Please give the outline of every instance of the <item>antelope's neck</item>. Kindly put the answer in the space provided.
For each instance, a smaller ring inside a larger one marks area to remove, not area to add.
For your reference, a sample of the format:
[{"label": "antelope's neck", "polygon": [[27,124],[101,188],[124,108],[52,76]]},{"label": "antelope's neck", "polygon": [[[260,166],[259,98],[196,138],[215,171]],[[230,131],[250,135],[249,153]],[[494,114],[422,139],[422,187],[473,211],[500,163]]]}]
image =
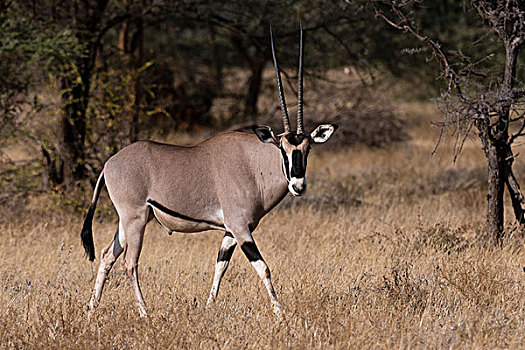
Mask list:
[{"label": "antelope's neck", "polygon": [[259,179],[259,189],[264,209],[267,212],[277,205],[288,193],[288,184],[282,170],[282,161],[279,149],[272,145],[260,143],[262,147],[259,165],[259,170],[256,175]]}]

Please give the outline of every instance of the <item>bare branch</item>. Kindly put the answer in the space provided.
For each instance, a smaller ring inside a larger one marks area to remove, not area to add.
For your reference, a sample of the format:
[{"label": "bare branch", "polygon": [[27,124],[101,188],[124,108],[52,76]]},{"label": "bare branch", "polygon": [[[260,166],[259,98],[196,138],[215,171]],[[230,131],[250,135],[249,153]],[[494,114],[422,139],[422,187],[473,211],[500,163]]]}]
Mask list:
[{"label": "bare branch", "polygon": [[396,23],[385,15],[374,3],[374,6],[376,15],[384,20],[393,27],[397,29],[413,35],[418,40],[423,43],[432,50],[434,57],[439,61],[442,66],[442,70],[448,81],[449,89],[453,88],[460,98],[464,99],[463,92],[459,80],[460,76],[452,67],[447,56],[443,51],[439,43],[421,34],[412,24],[407,17],[407,16],[399,6],[393,1],[389,1],[390,8],[395,15],[400,19],[400,23]]}]

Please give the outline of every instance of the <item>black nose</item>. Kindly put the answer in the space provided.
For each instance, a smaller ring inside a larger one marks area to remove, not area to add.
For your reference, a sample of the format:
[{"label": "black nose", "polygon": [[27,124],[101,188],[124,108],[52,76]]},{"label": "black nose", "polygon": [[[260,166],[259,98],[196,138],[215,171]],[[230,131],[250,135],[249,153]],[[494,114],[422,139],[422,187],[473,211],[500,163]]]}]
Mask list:
[{"label": "black nose", "polygon": [[298,194],[299,194],[299,195],[304,193],[306,188],[307,187],[298,188],[297,186],[293,185],[292,186],[293,190]]}]

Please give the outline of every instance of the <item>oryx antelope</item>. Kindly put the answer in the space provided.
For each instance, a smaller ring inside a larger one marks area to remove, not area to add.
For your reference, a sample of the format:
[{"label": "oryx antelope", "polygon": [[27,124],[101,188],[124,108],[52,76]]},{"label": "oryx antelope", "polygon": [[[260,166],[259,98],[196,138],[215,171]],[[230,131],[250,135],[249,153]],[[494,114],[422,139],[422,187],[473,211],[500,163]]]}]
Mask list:
[{"label": "oryx antelope", "polygon": [[207,304],[215,302],[221,281],[236,246],[239,246],[262,280],[267,290],[275,313],[280,314],[280,306],[270,278],[270,272],[251,235],[261,219],[290,192],[295,196],[301,196],[306,190],[305,174],[309,149],[312,143],[325,143],[338,126],[330,124],[319,125],[309,136],[303,132],[303,31],[301,26],[298,83],[297,131],[291,130],[279,69],[276,58],[273,35],[270,27],[271,46],[284,128],[284,133],[275,136],[270,127],[264,126],[253,128],[256,136],[235,132],[224,133],[191,147],[177,146],[148,141],[140,141],[127,146],[107,161],[98,179],[81,235],[83,246],[91,261],[95,259],[92,229],[92,223],[97,201],[104,183],[119,216],[119,225],[113,240],[102,250],[100,265],[89,306],[92,311],[99,303],[106,278],[117,258],[123,253],[125,267],[129,275],[141,315],[146,315],[146,306],[139,286],[138,263],[146,224],[154,218],[169,232],[195,232],[209,230],[223,230],[225,234],[218,254],[213,282]]}]

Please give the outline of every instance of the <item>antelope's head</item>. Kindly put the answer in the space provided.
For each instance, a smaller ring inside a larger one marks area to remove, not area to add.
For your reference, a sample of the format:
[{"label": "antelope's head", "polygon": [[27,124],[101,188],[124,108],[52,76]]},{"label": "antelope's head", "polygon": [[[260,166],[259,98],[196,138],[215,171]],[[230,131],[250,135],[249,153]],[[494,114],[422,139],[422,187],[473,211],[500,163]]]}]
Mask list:
[{"label": "antelope's head", "polygon": [[288,190],[295,196],[300,196],[306,192],[306,180],[305,176],[306,170],[308,153],[312,144],[317,143],[323,143],[327,141],[337,128],[336,124],[321,124],[309,134],[303,133],[303,33],[303,29],[301,24],[300,37],[299,70],[298,77],[298,100],[297,123],[297,131],[292,131],[290,127],[290,123],[283,90],[279,67],[277,63],[273,35],[270,24],[270,32],[272,55],[276,73],[276,78],[282,115],[284,130],[282,134],[275,136],[271,128],[267,126],[254,127],[253,130],[260,140],[265,143],[271,143],[280,149],[283,173],[288,183]]}]

